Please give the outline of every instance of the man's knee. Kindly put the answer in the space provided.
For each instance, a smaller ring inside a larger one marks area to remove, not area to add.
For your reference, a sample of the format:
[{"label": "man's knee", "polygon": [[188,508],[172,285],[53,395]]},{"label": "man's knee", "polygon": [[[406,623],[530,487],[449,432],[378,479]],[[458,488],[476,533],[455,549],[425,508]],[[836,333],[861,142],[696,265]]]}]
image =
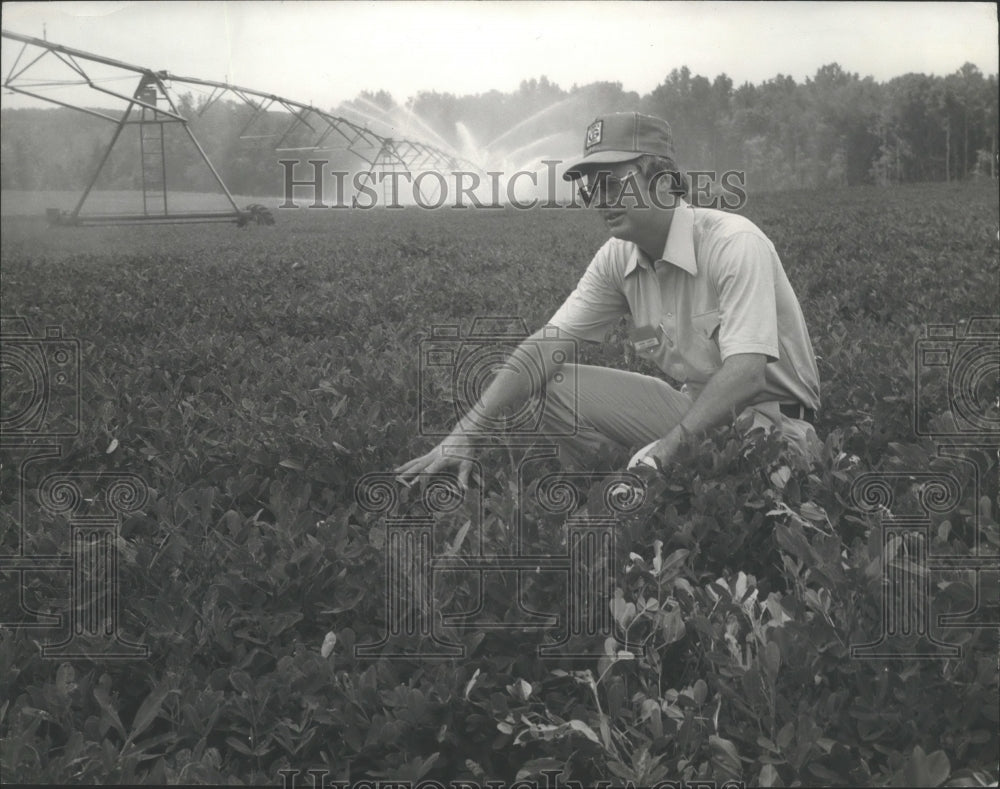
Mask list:
[{"label": "man's knee", "polygon": [[590,468],[605,448],[606,439],[580,418],[580,407],[578,386],[580,377],[577,364],[564,364],[548,383],[542,405],[543,413],[538,437],[540,441],[550,443],[559,448],[559,460],[565,466]]}]

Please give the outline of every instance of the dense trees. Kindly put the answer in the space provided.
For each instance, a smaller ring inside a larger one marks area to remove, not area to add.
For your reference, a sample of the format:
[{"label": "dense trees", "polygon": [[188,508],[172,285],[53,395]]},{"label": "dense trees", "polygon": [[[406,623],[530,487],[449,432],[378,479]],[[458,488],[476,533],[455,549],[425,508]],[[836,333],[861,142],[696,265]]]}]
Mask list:
[{"label": "dense trees", "polygon": [[[757,190],[949,180],[997,176],[997,75],[985,75],[971,63],[944,77],[910,73],[882,83],[846,71],[834,62],[801,83],[783,74],[761,83],[736,85],[725,73],[710,79],[683,68],[673,70],[647,95],[624,91],[620,83],[604,82],[564,89],[544,78],[524,80],[516,91],[461,96],[423,91],[400,107],[389,92],[365,93],[332,111],[368,123],[383,134],[416,137],[449,146],[487,166],[521,166],[532,160],[576,155],[584,126],[598,113],[634,109],[667,118],[673,127],[682,164],[697,170],[745,169],[750,189]],[[3,110],[3,188],[80,188],[96,166],[110,133],[110,124],[64,109]],[[245,194],[277,194],[282,186],[273,146],[289,126],[289,117],[276,113],[256,123],[251,134],[244,131],[248,108],[219,101],[202,114],[192,96],[181,96],[182,113],[192,118],[194,131],[232,191]],[[199,166],[187,139],[175,128],[166,136],[173,188],[202,189],[211,186],[211,175]],[[99,185],[105,188],[132,188],[138,185],[138,139],[124,137]],[[285,147],[309,144],[309,135],[302,129],[284,138]],[[338,164],[357,167],[360,163],[345,153]]]}]

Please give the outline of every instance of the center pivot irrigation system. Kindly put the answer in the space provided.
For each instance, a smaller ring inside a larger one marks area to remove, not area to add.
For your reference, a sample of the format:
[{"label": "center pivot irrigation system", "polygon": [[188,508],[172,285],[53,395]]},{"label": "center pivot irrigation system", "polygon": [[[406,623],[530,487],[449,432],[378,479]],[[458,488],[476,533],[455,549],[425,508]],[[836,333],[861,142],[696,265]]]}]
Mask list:
[{"label": "center pivot irrigation system", "polygon": [[[130,64],[36,38],[2,30],[2,37],[23,44],[2,86],[8,90],[95,116],[115,124],[114,132],[74,209],[68,212],[48,208],[48,217],[54,224],[77,225],[199,222],[274,223],[267,208],[256,204],[241,210],[168,92],[168,83],[211,88],[211,93],[196,112],[200,115],[222,97],[235,97],[253,110],[240,133],[240,139],[257,139],[261,136],[246,137],[249,128],[269,111],[285,111],[291,116],[291,124],[276,138],[274,151],[346,150],[369,166],[359,185],[374,185],[382,173],[403,171],[475,169],[479,167],[441,148],[416,140],[385,137],[353,121],[291,99],[222,82],[185,77]],[[168,124],[179,124],[229,204],[228,211],[170,211],[168,199],[169,172],[163,128]],[[142,200],[142,213],[80,213],[126,126],[138,126]],[[42,89],[72,85],[84,86],[128,103],[121,117],[35,92]],[[138,82],[131,96],[98,84],[109,80],[92,75],[94,68],[103,66],[138,75]],[[295,130],[310,129],[311,145],[281,148]],[[59,77],[37,76],[41,64],[51,65],[55,59],[72,73]]]}]

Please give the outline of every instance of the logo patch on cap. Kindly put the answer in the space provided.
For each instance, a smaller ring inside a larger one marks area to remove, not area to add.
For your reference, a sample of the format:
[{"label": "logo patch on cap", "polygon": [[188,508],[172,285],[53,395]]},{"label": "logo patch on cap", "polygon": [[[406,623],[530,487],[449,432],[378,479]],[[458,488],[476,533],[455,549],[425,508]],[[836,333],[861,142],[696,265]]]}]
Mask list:
[{"label": "logo patch on cap", "polygon": [[603,122],[601,119],[591,124],[587,129],[585,141],[585,149],[591,147],[600,143],[602,138]]}]

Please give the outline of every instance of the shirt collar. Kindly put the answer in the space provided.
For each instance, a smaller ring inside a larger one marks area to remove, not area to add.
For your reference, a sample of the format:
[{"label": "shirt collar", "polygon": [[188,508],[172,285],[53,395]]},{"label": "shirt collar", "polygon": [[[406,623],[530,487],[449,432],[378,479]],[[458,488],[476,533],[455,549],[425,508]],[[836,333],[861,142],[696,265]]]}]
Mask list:
[{"label": "shirt collar", "polygon": [[[697,276],[697,265],[694,244],[694,221],[693,208],[683,200],[679,198],[679,205],[673,210],[670,228],[661,260],[668,262],[677,266],[693,276]],[[634,246],[633,252],[627,264],[625,276],[629,275],[645,257],[638,247]]]}]

